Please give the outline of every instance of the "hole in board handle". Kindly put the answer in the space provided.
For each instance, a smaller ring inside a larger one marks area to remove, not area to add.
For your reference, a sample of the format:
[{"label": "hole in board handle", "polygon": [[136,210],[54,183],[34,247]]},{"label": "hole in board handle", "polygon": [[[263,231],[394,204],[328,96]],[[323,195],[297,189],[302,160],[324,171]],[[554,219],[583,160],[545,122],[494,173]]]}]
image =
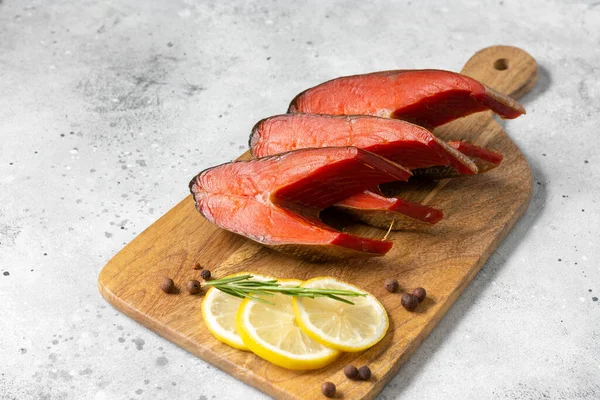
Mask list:
[{"label": "hole in board handle", "polygon": [[508,69],[509,65],[508,64],[508,60],[503,58],[496,60],[493,65],[496,70],[501,71]]}]

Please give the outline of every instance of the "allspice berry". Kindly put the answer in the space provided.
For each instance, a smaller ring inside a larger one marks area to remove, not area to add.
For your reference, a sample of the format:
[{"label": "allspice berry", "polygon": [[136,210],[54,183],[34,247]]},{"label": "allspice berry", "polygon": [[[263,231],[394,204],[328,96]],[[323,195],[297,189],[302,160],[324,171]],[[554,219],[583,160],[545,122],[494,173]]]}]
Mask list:
[{"label": "allspice berry", "polygon": [[174,282],[171,278],[165,277],[162,281],[160,285],[161,290],[166,293],[172,293],[174,290],[174,286],[175,288]]},{"label": "allspice berry", "polygon": [[202,270],[201,275],[202,279],[206,280],[210,280],[211,276],[211,272],[208,270]]},{"label": "allspice berry", "polygon": [[365,381],[370,380],[371,376],[371,371],[369,367],[367,366],[363,366],[358,369],[358,371],[360,379]]},{"label": "allspice berry", "polygon": [[322,394],[327,397],[331,397],[335,396],[336,390],[336,385],[331,382],[324,382],[321,387]]},{"label": "allspice berry", "polygon": [[394,293],[398,291],[399,285],[397,280],[392,278],[389,278],[385,280],[384,284],[387,291],[391,293]]},{"label": "allspice berry", "polygon": [[416,288],[412,291],[412,295],[416,297],[420,303],[421,302],[426,298],[426,291],[424,288],[420,287],[417,288]]},{"label": "allspice berry", "polygon": [[401,304],[406,310],[411,311],[415,310],[419,303],[419,301],[416,296],[413,295],[408,293],[406,293],[402,295],[401,300]]},{"label": "allspice berry", "polygon": [[359,372],[357,368],[353,365],[347,365],[343,370],[346,377],[352,380],[356,380],[359,379]]},{"label": "allspice berry", "polygon": [[189,294],[195,294],[199,293],[201,289],[201,285],[199,281],[197,280],[191,280],[187,283],[186,288]]}]

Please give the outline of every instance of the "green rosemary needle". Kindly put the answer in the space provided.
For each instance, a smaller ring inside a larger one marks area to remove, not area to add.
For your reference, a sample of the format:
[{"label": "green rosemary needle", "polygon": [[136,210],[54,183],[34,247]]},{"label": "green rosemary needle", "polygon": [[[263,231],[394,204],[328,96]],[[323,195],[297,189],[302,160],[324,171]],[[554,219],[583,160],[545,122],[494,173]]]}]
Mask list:
[{"label": "green rosemary needle", "polygon": [[363,297],[367,294],[354,291],[337,289],[329,289],[307,288],[296,286],[283,286],[276,280],[258,281],[260,280],[252,280],[253,276],[249,274],[203,282],[203,286],[211,286],[229,295],[240,298],[249,298],[264,303],[273,304],[273,303],[259,296],[273,296],[277,293],[290,296],[315,298],[318,297],[325,297],[348,304],[354,304],[354,303],[340,296],[355,297],[359,296]]}]

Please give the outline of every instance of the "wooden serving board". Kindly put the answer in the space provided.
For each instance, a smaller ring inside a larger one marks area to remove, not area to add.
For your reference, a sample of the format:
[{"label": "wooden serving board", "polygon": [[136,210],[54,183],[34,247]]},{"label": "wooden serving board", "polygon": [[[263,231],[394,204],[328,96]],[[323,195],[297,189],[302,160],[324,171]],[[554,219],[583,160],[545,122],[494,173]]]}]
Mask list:
[{"label": "wooden serving board", "polygon": [[[323,398],[319,388],[325,380],[337,384],[337,397],[351,399],[374,398],[384,387],[432,330],[471,281],[528,206],[532,189],[531,171],[525,158],[488,111],[452,122],[437,129],[435,133],[443,139],[465,139],[501,152],[505,159],[499,167],[485,174],[427,184],[413,184],[404,192],[405,196],[443,210],[446,216],[440,223],[429,227],[392,232],[389,238],[394,241],[394,247],[385,257],[314,264],[273,252],[248,240],[215,227],[196,211],[191,197],[186,198],[142,233],[110,260],[99,276],[99,291],[113,306],[163,337],[248,384],[276,398],[295,399]],[[291,371],[273,365],[250,353],[233,349],[214,339],[205,326],[200,311],[202,297],[185,294],[183,289],[188,280],[199,278],[200,271],[192,269],[198,262],[218,277],[244,270],[277,277],[305,279],[318,276],[333,276],[352,283],[376,295],[384,305],[390,317],[390,328],[384,339],[371,349],[358,353],[348,353],[329,366],[315,371]],[[495,46],[477,52],[467,63],[461,72],[517,99],[532,88],[537,76],[537,65],[532,57],[516,47]],[[385,291],[383,281],[394,276],[406,290],[421,286],[426,288],[429,297],[414,312],[408,312],[400,306],[401,293],[392,294]],[[370,382],[357,382],[346,379],[341,369],[348,363],[370,366],[374,376]],[[383,238],[385,231],[352,223],[344,229],[365,236]],[[160,290],[159,283],[165,275],[173,278],[182,293],[167,295]]]}]

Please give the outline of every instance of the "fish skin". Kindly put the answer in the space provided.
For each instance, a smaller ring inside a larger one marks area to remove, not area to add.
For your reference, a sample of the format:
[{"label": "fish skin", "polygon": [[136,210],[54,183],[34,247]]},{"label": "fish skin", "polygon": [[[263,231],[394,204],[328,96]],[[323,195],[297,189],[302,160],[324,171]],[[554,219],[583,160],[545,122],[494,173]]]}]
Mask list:
[{"label": "fish skin", "polygon": [[227,163],[205,170],[192,179],[189,186],[197,209],[207,220],[222,228],[241,235],[277,250],[293,254],[316,261],[348,257],[365,257],[382,256],[391,249],[392,243],[388,241],[365,238],[337,231],[321,222],[317,217],[321,210],[355,193],[361,192],[375,184],[408,179],[412,173],[401,166],[374,154],[354,147],[324,148],[298,150],[260,159]]},{"label": "fish skin", "polygon": [[307,113],[337,115],[368,115],[406,120],[431,129],[451,121],[480,111],[491,110],[502,118],[513,119],[525,113],[525,109],[515,100],[469,77],[454,72],[439,70],[392,70],[336,78],[301,92],[290,102],[288,113]]}]

